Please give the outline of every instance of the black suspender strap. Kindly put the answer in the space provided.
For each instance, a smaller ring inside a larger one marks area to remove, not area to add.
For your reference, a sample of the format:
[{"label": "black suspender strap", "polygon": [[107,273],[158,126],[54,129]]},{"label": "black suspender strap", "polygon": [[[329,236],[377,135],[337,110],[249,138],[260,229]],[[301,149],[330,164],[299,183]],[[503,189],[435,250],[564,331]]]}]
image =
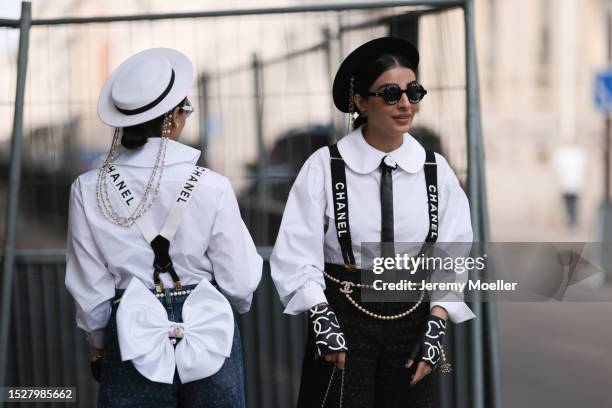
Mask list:
[{"label": "black suspender strap", "polygon": [[150,243],[151,246],[154,252],[154,260],[153,264],[154,272],[153,276],[154,282],[157,292],[161,292],[161,288],[163,287],[160,277],[160,273],[169,272],[175,285],[175,289],[180,290],[182,287],[178,276],[174,269],[172,261],[169,254],[170,241],[161,235],[157,235]]},{"label": "black suspender strap", "polygon": [[349,225],[349,218],[348,197],[346,180],[345,165],[344,161],[337,147],[337,143],[329,146],[330,156],[331,176],[334,214],[337,236],[341,249],[345,267],[355,269],[356,265],[353,251]]},{"label": "black suspender strap", "polygon": [[[174,268],[169,253],[170,243],[177,231],[190,200],[199,181],[205,170],[203,167],[194,166],[171,208],[162,230],[158,233],[149,219],[146,215],[137,218],[134,223],[141,233],[144,239],[150,244],[154,253],[153,270],[154,268],[153,279],[156,290],[159,294],[164,288],[159,274],[167,272],[171,275],[176,290],[181,290],[181,282]],[[130,202],[134,197],[132,192],[116,166],[110,166],[107,172],[108,177],[115,188],[129,215],[130,211]]]},{"label": "black suspender strap", "polygon": [[[329,146],[334,212],[336,231],[346,268],[356,268],[354,254],[352,248],[351,238],[349,224],[348,197],[346,179],[345,164],[336,144]],[[429,230],[423,247],[420,253],[424,253],[432,244],[436,242],[438,235],[438,206],[437,165],[435,155],[432,151],[426,150],[426,159],[424,165],[427,198],[428,202]]]},{"label": "black suspender strap", "polygon": [[426,158],[424,166],[425,177],[427,192],[429,223],[429,231],[425,241],[432,243],[436,242],[438,234],[438,197],[437,174],[437,165],[435,155],[432,151],[426,150]]},{"label": "black suspender strap", "polygon": [[[428,233],[417,257],[423,256],[429,253],[437,240],[438,234],[438,204],[437,167],[435,155],[432,151],[426,150],[426,157],[424,165],[425,180],[428,205],[429,229]],[[429,281],[431,274],[426,274],[424,278]]]}]

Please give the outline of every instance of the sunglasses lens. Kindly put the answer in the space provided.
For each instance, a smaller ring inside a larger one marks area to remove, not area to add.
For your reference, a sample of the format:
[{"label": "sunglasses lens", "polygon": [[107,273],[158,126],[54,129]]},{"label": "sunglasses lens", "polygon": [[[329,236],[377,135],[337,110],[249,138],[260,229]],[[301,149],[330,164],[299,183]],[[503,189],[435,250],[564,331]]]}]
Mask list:
[{"label": "sunglasses lens", "polygon": [[408,99],[411,104],[415,104],[421,101],[421,100],[423,96],[422,94],[417,92],[413,93],[412,92],[408,94]]},{"label": "sunglasses lens", "polygon": [[415,81],[416,82],[411,82],[408,86],[407,94],[409,102],[413,104],[415,104],[421,101],[425,94],[424,88],[418,83]]},{"label": "sunglasses lens", "polygon": [[181,109],[188,117],[192,112],[193,114],[194,109],[189,100],[186,100],[184,105],[181,108]]},{"label": "sunglasses lens", "polygon": [[394,105],[398,103],[401,97],[402,93],[402,92],[399,86],[395,85],[388,85],[384,90],[382,95],[383,99],[386,103],[390,105]]}]

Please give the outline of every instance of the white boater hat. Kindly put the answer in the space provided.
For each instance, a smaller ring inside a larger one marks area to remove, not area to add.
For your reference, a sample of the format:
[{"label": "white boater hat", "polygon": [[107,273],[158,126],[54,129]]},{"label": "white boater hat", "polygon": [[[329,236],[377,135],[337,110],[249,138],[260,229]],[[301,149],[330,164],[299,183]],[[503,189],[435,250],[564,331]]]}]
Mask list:
[{"label": "white boater hat", "polygon": [[128,58],[110,75],[101,92],[98,105],[98,114],[101,121],[110,126],[119,128],[140,124],[156,118],[171,110],[181,102],[187,95],[194,81],[195,73],[192,63],[185,55],[178,51],[167,48],[151,48],[138,53]]}]

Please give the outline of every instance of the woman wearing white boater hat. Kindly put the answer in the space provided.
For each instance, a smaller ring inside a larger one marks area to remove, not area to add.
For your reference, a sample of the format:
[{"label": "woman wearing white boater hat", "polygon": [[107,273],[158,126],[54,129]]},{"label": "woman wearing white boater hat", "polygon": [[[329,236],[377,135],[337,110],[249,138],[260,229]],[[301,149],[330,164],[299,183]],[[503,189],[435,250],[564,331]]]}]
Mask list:
[{"label": "woman wearing white boater hat", "polygon": [[77,325],[87,332],[92,352],[92,372],[100,384],[99,407],[155,407],[198,406],[235,408],[244,406],[243,364],[239,334],[233,318],[232,307],[239,313],[247,312],[261,276],[262,261],[241,218],[235,195],[228,179],[196,164],[201,152],[177,141],[192,110],[187,97],[195,75],[193,66],[186,56],[172,49],[154,48],[133,55],[120,65],[106,82],[100,96],[98,110],[100,120],[116,129],[110,150],[101,167],[78,176],[71,189],[67,257],[66,285],[75,300]]}]

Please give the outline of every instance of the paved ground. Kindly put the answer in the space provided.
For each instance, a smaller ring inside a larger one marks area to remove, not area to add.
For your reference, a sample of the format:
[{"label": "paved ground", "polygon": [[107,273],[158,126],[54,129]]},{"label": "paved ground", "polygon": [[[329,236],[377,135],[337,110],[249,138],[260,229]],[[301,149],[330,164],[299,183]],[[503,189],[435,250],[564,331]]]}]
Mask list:
[{"label": "paved ground", "polygon": [[592,289],[573,287],[566,297],[584,297],[592,294],[596,299],[608,298],[608,302],[586,302],[498,303],[503,394],[504,408],[532,407],[545,408],[608,408],[612,406],[612,287],[607,287]]},{"label": "paved ground", "polygon": [[[501,302],[497,304],[501,356],[503,408],[612,408],[612,285],[596,288],[574,285],[569,288],[562,303],[557,301],[525,303]],[[597,241],[595,214],[591,214],[587,223],[584,218],[577,229],[569,229],[558,222],[553,223],[544,219],[529,218],[500,217],[493,219],[493,240],[499,242],[507,241],[558,242],[568,241],[587,242]],[[577,302],[570,299],[598,299],[598,302]],[[528,221],[533,224],[530,228],[524,224]],[[560,216],[560,211],[556,211],[556,219]]]}]

